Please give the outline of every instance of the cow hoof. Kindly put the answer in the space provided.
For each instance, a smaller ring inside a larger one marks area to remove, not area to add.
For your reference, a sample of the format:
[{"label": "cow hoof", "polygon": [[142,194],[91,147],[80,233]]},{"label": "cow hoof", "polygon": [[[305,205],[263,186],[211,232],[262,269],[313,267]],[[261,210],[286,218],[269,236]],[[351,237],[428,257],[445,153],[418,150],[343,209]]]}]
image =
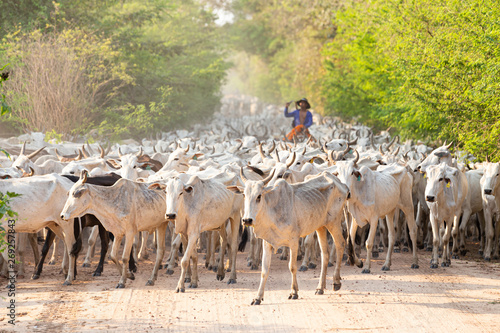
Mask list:
[{"label": "cow hoof", "polygon": [[251,270],[258,270],[258,265],[256,264],[252,264],[251,266]]},{"label": "cow hoof", "polygon": [[184,293],[185,292],[185,288],[181,288],[177,287],[175,292],[177,293],[181,292]]},{"label": "cow hoof", "polygon": [[37,274],[33,274],[31,278],[33,280],[39,279],[40,277],[41,276]]},{"label": "cow hoof", "polygon": [[432,247],[427,247],[426,250],[426,252],[432,252]]},{"label": "cow hoof", "polygon": [[55,265],[56,263],[56,261],[55,260],[51,260],[47,263],[50,265]]},{"label": "cow hoof", "polygon": [[344,253],[342,257],[342,261],[344,261],[348,259],[348,258],[347,254]]},{"label": "cow hoof", "polygon": [[174,264],[174,268],[178,267],[178,263],[176,261]]},{"label": "cow hoof", "polygon": [[308,267],[303,265],[301,267],[300,265],[299,271],[304,272],[308,270]]},{"label": "cow hoof", "polygon": [[226,274],[217,274],[217,279],[218,281],[222,281],[224,279],[225,275]]},{"label": "cow hoof", "polygon": [[127,278],[131,280],[135,280],[135,277],[133,273],[129,272],[129,276]]},{"label": "cow hoof", "polygon": [[259,305],[261,304],[261,300],[257,299],[253,299],[255,300],[252,300],[251,305]]},{"label": "cow hoof", "polygon": [[351,266],[351,262],[350,264],[349,260],[347,260],[344,265],[347,266]]},{"label": "cow hoof", "polygon": [[94,272],[93,275],[94,277],[99,276],[101,276],[102,272],[98,271]]},{"label": "cow hoof", "polygon": [[314,269],[318,266],[317,265],[313,263],[309,263],[308,268],[313,269]]},{"label": "cow hoof", "polygon": [[361,259],[360,262],[357,266],[359,267],[357,268],[362,268],[363,266],[363,262]]},{"label": "cow hoof", "polygon": [[459,259],[459,255],[457,254],[453,254],[452,257],[452,259]]},{"label": "cow hoof", "polygon": [[160,270],[164,268],[166,268],[166,266],[161,264],[160,263],[159,268]]},{"label": "cow hoof", "polygon": [[212,271],[214,267],[215,266],[209,265],[207,267],[208,270]]},{"label": "cow hoof", "polygon": [[118,289],[122,289],[125,288],[125,284],[121,283],[117,283],[119,284],[115,287]]},{"label": "cow hoof", "polygon": [[175,272],[171,269],[167,269],[166,272],[167,275],[171,275]]},{"label": "cow hoof", "polygon": [[341,283],[334,283],[333,287],[334,291],[337,291],[341,289]]},{"label": "cow hoof", "polygon": [[193,288],[198,288],[198,287],[197,283],[190,283],[189,288],[195,289]]},{"label": "cow hoof", "polygon": [[236,284],[236,282],[237,284],[236,279],[229,279],[227,283],[228,285],[231,284]]},{"label": "cow hoof", "polygon": [[154,284],[155,284],[153,280],[148,280],[146,284],[146,286],[154,286]]},{"label": "cow hoof", "polygon": [[384,265],[381,270],[384,271],[390,271],[390,267]]},{"label": "cow hoof", "polygon": [[284,260],[282,261],[287,260],[287,256],[285,256],[281,255],[280,258],[280,260]]},{"label": "cow hoof", "polygon": [[71,281],[67,280],[64,280],[66,281],[62,284],[65,286],[68,286],[72,284]]},{"label": "cow hoof", "polygon": [[279,254],[281,254],[283,252],[282,248],[279,248],[276,253]]},{"label": "cow hoof", "polygon": [[206,260],[206,253],[203,257],[203,260]]},{"label": "cow hoof", "polygon": [[289,299],[295,299],[293,300],[298,299],[298,294],[290,294],[288,298]]},{"label": "cow hoof", "polygon": [[316,289],[315,294],[316,295],[323,295],[324,294],[324,290],[322,289]]},{"label": "cow hoof", "polygon": [[491,257],[485,257],[485,261],[491,262],[489,261],[491,261]]},{"label": "cow hoof", "polygon": [[362,273],[365,274],[369,274],[370,273],[370,269],[366,268],[362,270]]},{"label": "cow hoof", "polygon": [[226,271],[227,272],[231,272],[231,268],[227,268]]},{"label": "cow hoof", "polygon": [[409,251],[410,250],[406,247],[405,247],[401,250],[404,252],[408,253]]},{"label": "cow hoof", "polygon": [[247,262],[247,267],[249,267],[253,264],[251,262]]},{"label": "cow hoof", "polygon": [[464,250],[464,249],[460,251],[460,255],[463,256],[465,256],[467,254],[467,250]]},{"label": "cow hoof", "polygon": [[218,270],[218,268],[219,267],[216,266],[212,267],[212,271],[215,272],[219,271]]},{"label": "cow hoof", "polygon": [[499,256],[497,255],[495,255],[491,257],[493,258],[491,259],[495,260],[499,259]]},{"label": "cow hoof", "polygon": [[399,253],[402,251],[398,248],[395,248],[394,251],[394,253]]},{"label": "cow hoof", "polygon": [[377,251],[373,251],[372,254],[373,259],[374,258],[378,258],[379,256],[379,252]]},{"label": "cow hoof", "polygon": [[379,252],[381,253],[384,252],[384,246],[379,246],[378,251]]},{"label": "cow hoof", "polygon": [[419,265],[417,264],[412,264],[411,267],[413,269],[418,269],[419,267]]},{"label": "cow hoof", "polygon": [[135,266],[131,269],[130,270],[131,272],[136,273],[137,271],[137,266]]},{"label": "cow hoof", "polygon": [[329,262],[328,263],[328,267],[330,267],[334,266],[333,263]]},{"label": "cow hoof", "polygon": [[208,262],[205,263],[205,268],[208,268],[209,266]]},{"label": "cow hoof", "polygon": [[84,263],[83,262],[82,267],[90,267],[91,266],[90,263]]},{"label": "cow hoof", "polygon": [[442,262],[441,265],[441,267],[446,267],[446,263],[444,262]]},{"label": "cow hoof", "polygon": [[434,269],[438,268],[438,264],[434,263],[429,266],[431,267],[429,268]]},{"label": "cow hoof", "polygon": [[190,277],[186,277],[184,280],[185,283],[190,283],[191,282],[191,278]]},{"label": "cow hoof", "polygon": [[479,250],[478,253],[478,254],[482,256],[484,253],[484,251],[483,250]]}]

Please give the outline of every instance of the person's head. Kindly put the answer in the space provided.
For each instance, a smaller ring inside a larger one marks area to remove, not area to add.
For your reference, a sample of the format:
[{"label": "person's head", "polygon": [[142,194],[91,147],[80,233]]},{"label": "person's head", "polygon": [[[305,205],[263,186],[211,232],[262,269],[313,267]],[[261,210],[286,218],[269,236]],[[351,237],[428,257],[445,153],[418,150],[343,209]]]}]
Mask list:
[{"label": "person's head", "polygon": [[296,103],[301,109],[306,110],[311,108],[311,107],[307,99],[305,98],[303,98],[296,102]]}]

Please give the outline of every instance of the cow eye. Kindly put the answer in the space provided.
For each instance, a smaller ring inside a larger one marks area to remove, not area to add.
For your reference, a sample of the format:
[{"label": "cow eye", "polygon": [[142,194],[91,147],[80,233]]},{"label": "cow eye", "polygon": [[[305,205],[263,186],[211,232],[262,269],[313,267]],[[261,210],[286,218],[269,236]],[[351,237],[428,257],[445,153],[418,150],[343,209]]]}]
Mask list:
[{"label": "cow eye", "polygon": [[283,177],[282,173],[281,175],[278,175],[277,177],[278,179],[283,178]]},{"label": "cow eye", "polygon": [[260,202],[261,200],[261,195],[260,195],[256,198],[256,202]]},{"label": "cow eye", "polygon": [[179,158],[175,158],[172,160],[177,161],[179,160]]},{"label": "cow eye", "polygon": [[134,169],[138,167],[136,166],[135,164],[133,167]]},{"label": "cow eye", "polygon": [[443,178],[439,178],[439,181],[443,181]]}]

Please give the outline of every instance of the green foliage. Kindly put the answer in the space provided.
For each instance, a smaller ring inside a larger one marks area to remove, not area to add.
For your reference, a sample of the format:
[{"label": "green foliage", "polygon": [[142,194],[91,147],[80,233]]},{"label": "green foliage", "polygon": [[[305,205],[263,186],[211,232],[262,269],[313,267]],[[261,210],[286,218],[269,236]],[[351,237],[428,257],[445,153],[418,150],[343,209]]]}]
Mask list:
[{"label": "green foliage", "polygon": [[[20,196],[20,194],[12,193],[13,192],[8,192],[4,194],[0,192],[0,253],[5,250],[7,244],[5,240],[5,235],[7,231],[6,226],[1,223],[2,221],[7,222],[9,218],[15,218],[18,214],[11,209],[10,206],[11,199]],[[4,216],[9,217],[4,220]]]},{"label": "green foliage", "polygon": [[498,93],[500,62],[498,43],[500,39],[500,10],[496,1],[433,1],[429,0],[393,1],[372,1],[369,6],[361,2],[354,1],[338,12],[335,22],[338,27],[337,36],[323,50],[326,57],[325,66],[327,73],[323,89],[329,110],[347,117],[359,115],[361,120],[378,128],[391,126],[399,130],[404,137],[432,140],[443,139],[452,140],[482,159],[487,154],[499,160],[500,114],[499,107],[500,97]]},{"label": "green foliage", "polygon": [[[0,117],[6,115],[6,114],[11,112],[11,108],[7,103],[5,93],[4,95],[3,90],[2,88],[2,92],[0,95]],[[9,76],[9,72],[3,72],[8,65],[4,65],[0,70],[0,88],[4,87],[3,86],[3,82],[8,80]]]},{"label": "green foliage", "polygon": [[45,133],[45,136],[44,141],[49,142],[49,141],[54,139],[57,144],[59,144],[63,142],[63,134],[57,133],[54,129],[51,131],[49,131]]},{"label": "green foliage", "polygon": [[[31,16],[7,27],[2,48],[10,55],[5,59],[10,60],[32,32],[34,26],[40,27],[39,32],[44,36],[54,36],[57,40],[62,39],[68,44],[69,51],[78,59],[85,59],[82,71],[90,91],[88,100],[72,99],[81,109],[80,118],[75,118],[70,124],[51,127],[45,126],[42,130],[62,132],[61,127],[66,132],[82,133],[96,127],[103,133],[111,136],[128,135],[140,136],[150,134],[152,130],[164,130],[204,119],[212,114],[218,105],[220,97],[219,92],[229,65],[225,60],[224,46],[220,27],[215,25],[215,16],[198,1],[162,0],[98,1],[90,0],[59,0],[42,9],[40,15]],[[15,115],[21,104],[31,100],[26,92],[15,96],[13,106]],[[26,127],[26,115],[15,118],[18,124]],[[18,56],[12,62],[14,68],[24,65]],[[20,0],[23,4],[34,1]],[[72,117],[54,117],[67,119]],[[40,120],[31,122],[40,124]],[[33,105],[40,105],[39,100]]]}]

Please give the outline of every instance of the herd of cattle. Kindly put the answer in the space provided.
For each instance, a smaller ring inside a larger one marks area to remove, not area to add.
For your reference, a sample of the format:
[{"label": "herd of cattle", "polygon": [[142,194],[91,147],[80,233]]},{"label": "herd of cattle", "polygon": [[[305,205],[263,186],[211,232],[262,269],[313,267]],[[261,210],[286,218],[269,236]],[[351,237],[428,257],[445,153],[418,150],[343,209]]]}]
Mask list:
[{"label": "herd of cattle", "polygon": [[[155,264],[147,285],[154,285],[163,260],[169,234],[170,253],[164,266],[168,275],[173,273],[180,253],[181,274],[175,291],[185,292],[185,282],[192,288],[198,287],[197,253],[202,246],[207,251],[205,266],[217,272],[217,280],[224,280],[226,272],[230,272],[228,284],[237,283],[236,253],[249,241],[248,266],[255,270],[262,264],[262,273],[258,293],[252,304],[262,303],[273,250],[281,251],[281,259],[288,259],[292,278],[290,299],[298,299],[297,271],[315,267],[320,257],[321,271],[316,293],[324,294],[327,267],[334,265],[334,291],[341,287],[340,268],[344,255],[348,263],[363,268],[362,273],[370,273],[371,258],[386,250],[386,258],[382,270],[390,270],[392,252],[412,250],[411,269],[419,268],[417,247],[432,251],[431,268],[450,266],[451,259],[466,255],[466,238],[474,236],[480,239],[480,252],[487,261],[499,257],[500,163],[471,163],[471,156],[463,152],[451,152],[452,143],[433,149],[423,144],[402,143],[385,131],[375,135],[370,128],[316,115],[310,139],[284,143],[282,134],[289,129],[280,109],[271,105],[245,108],[240,100],[223,99],[223,107],[208,124],[194,126],[191,131],[182,130],[158,134],[156,139],[128,140],[103,148],[100,144],[78,143],[47,143],[39,133],[0,140],[0,147],[9,152],[11,157],[0,157],[0,192],[21,194],[9,200],[11,209],[16,212],[17,260],[21,261],[18,274],[22,274],[25,249],[29,242],[35,254],[36,267],[32,279],[39,278],[50,247],[57,245],[57,237],[65,244],[63,271],[66,275],[65,285],[70,285],[76,276],[77,257],[82,247],[83,228],[92,227],[87,255],[83,265],[89,267],[98,235],[101,241],[101,257],[94,276],[102,273],[109,242],[113,241],[110,256],[121,276],[116,288],[124,288],[128,278],[134,280],[135,263],[149,255],[148,239],[151,235],[156,252]],[[14,268],[7,264],[9,251],[4,251],[0,263],[4,275]],[[39,256],[36,234],[45,229],[45,243]],[[358,258],[363,241],[366,245],[366,263]],[[9,218],[5,216],[0,222],[5,229]],[[297,268],[297,258],[302,258],[301,266]],[[120,259],[118,251],[124,245]]]}]

